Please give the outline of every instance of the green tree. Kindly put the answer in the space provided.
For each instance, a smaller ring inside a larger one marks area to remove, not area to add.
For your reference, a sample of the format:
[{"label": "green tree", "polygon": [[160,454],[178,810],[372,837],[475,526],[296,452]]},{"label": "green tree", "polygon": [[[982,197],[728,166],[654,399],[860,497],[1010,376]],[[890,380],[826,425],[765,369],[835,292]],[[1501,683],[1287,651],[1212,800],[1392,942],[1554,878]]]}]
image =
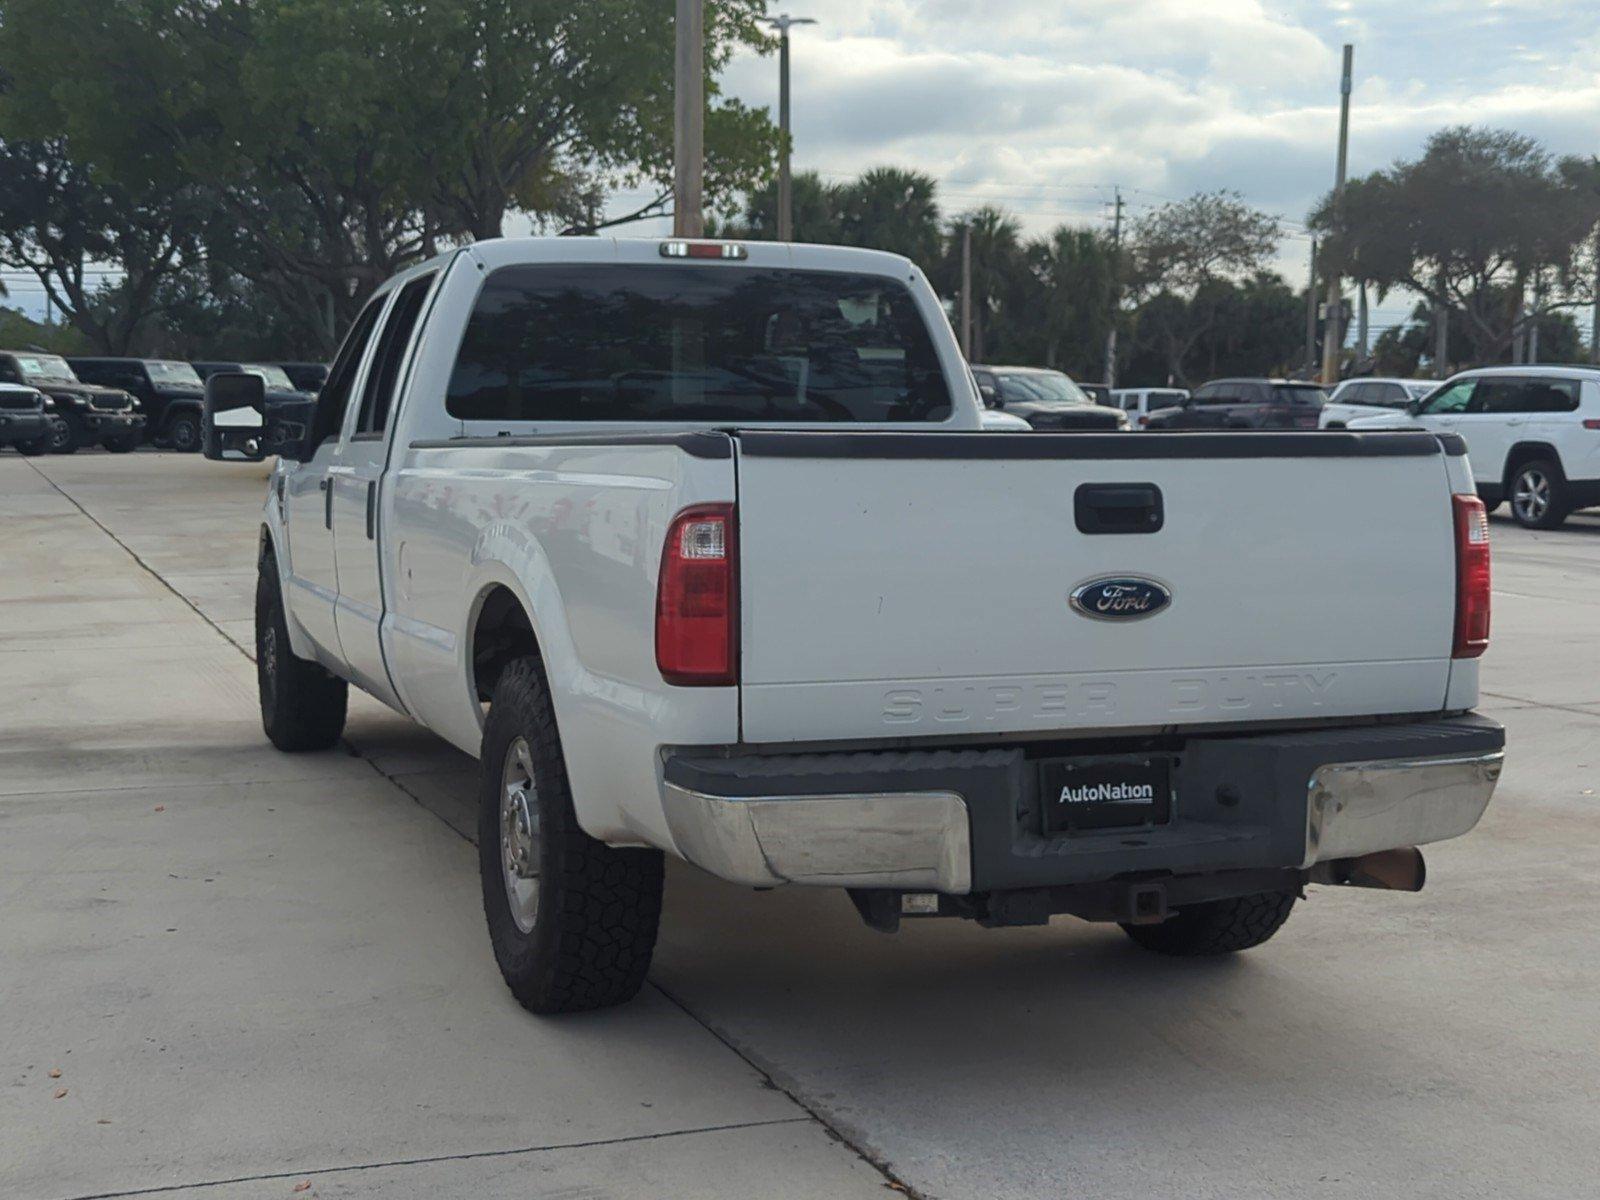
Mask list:
[{"label": "green tree", "polygon": [[1135,223],[1130,248],[1133,287],[1141,302],[1137,320],[1138,337],[1160,354],[1168,376],[1185,386],[1190,385],[1198,344],[1214,335],[1235,289],[1218,285],[1256,276],[1275,252],[1282,236],[1279,219],[1250,207],[1235,193],[1220,190],[1164,205]]},{"label": "green tree", "polygon": [[903,255],[926,270],[937,261],[943,246],[936,181],[925,173],[893,167],[879,167],[868,170],[838,191],[837,198],[841,242],[848,245],[883,250]]},{"label": "green tree", "polygon": [[970,228],[972,297],[970,306],[972,323],[970,354],[972,362],[992,361],[1003,352],[1008,317],[1020,311],[1024,303],[1027,272],[1021,242],[1020,221],[997,207],[986,205],[953,219],[947,228],[945,252],[934,280],[943,294],[959,298],[962,276],[963,237]]},{"label": "green tree", "polygon": [[1600,193],[1592,160],[1557,160],[1535,139],[1506,130],[1452,127],[1432,135],[1419,158],[1350,182],[1337,221],[1330,195],[1312,213],[1308,223],[1322,234],[1324,263],[1385,290],[1402,285],[1445,307],[1468,335],[1471,361],[1494,362],[1503,356],[1531,318],[1592,299],[1592,274],[1579,270],[1600,218]]},{"label": "green tree", "polygon": [[1012,337],[1029,336],[1035,346],[1029,360],[1062,369],[1077,378],[1099,378],[1104,367],[1104,343],[1112,320],[1116,280],[1115,251],[1108,238],[1096,230],[1059,226],[1046,237],[1027,242],[1023,254],[1031,280],[1023,286],[1029,294],[1012,317]]}]

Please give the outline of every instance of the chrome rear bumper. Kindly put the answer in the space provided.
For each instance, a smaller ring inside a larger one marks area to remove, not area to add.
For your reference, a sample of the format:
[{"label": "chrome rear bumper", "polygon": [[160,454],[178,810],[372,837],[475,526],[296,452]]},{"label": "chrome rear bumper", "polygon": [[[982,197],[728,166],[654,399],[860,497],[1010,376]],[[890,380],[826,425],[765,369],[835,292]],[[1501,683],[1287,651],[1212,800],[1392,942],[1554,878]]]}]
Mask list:
[{"label": "chrome rear bumper", "polygon": [[668,782],[664,791],[665,814],[678,848],[686,859],[726,880],[760,887],[792,883],[830,886],[885,888],[965,894],[971,887],[970,825],[965,800],[954,792],[851,794],[732,798],[711,796]]},{"label": "chrome rear bumper", "polygon": [[1384,760],[1324,764],[1312,774],[1308,787],[1305,859],[1301,866],[1401,847],[1413,847],[1457,837],[1471,831],[1485,811],[1500,776],[1505,754],[1498,751],[1478,755],[1402,760]]}]

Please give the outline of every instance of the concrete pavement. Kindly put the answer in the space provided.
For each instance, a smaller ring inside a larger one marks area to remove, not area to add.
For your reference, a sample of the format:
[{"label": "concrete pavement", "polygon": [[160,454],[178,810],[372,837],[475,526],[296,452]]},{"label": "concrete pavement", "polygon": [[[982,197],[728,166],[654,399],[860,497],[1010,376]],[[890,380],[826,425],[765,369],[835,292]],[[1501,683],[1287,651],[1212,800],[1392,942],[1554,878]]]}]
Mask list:
[{"label": "concrete pavement", "polygon": [[543,1023],[504,996],[481,927],[470,846],[471,763],[369,701],[353,708],[348,753],[291,759],[264,746],[242,646],[247,646],[260,470],[164,454],[0,462],[0,1044],[12,1086],[0,1098],[0,1195],[67,1197],[246,1177],[180,1195],[274,1196],[309,1178],[317,1195],[885,1195],[866,1155],[926,1197],[1537,1197],[1594,1195],[1600,1159],[1600,946],[1588,900],[1600,867],[1600,519],[1537,535],[1494,520],[1496,611],[1483,706],[1511,729],[1507,772],[1490,814],[1470,837],[1429,850],[1429,887],[1417,897],[1316,888],[1272,944],[1227,962],[1170,963],[1135,952],[1116,930],[1059,920],[1046,929],[993,932],[954,922],[915,923],[891,939],[862,928],[843,895],[792,889],[758,894],[674,869],[652,988],[622,1012]]}]

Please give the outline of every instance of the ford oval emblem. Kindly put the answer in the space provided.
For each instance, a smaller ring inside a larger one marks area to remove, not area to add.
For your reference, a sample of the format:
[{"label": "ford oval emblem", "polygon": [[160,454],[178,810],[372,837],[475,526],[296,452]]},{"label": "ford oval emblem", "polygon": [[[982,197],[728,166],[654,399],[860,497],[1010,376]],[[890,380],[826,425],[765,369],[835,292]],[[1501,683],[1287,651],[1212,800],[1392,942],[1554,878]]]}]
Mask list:
[{"label": "ford oval emblem", "polygon": [[1165,585],[1147,578],[1127,576],[1098,578],[1080,585],[1070,595],[1071,606],[1082,615],[1099,620],[1135,620],[1150,617],[1166,608],[1171,602],[1171,592]]}]

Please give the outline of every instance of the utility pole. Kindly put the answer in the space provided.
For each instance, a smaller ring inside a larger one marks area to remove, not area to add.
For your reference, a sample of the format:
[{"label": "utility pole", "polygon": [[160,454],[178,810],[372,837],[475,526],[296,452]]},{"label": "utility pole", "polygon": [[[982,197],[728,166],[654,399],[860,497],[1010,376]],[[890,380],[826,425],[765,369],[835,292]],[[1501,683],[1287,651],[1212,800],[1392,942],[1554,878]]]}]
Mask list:
[{"label": "utility pole", "polygon": [[960,299],[960,342],[963,355],[970,362],[971,348],[972,315],[971,296],[972,275],[971,266],[971,226],[968,222],[962,225],[961,290]]},{"label": "utility pole", "polygon": [[674,235],[680,237],[698,238],[704,235],[703,194],[705,97],[704,92],[704,0],[676,0],[675,39]]},{"label": "utility pole", "polygon": [[1534,273],[1534,305],[1533,316],[1528,326],[1527,341],[1526,362],[1532,364],[1539,362],[1539,321],[1542,309],[1543,294],[1542,271]]},{"label": "utility pole", "polygon": [[1592,362],[1600,363],[1600,229],[1596,230],[1596,264],[1595,277],[1593,285],[1595,302],[1592,313],[1590,358]]},{"label": "utility pole", "polygon": [[[1340,89],[1341,105],[1332,228],[1341,234],[1342,202],[1347,166],[1350,97],[1352,88],[1353,45],[1345,44],[1343,48],[1343,64]],[[1323,347],[1322,382],[1326,386],[1338,383],[1339,355],[1343,338],[1340,277],[1336,268],[1329,271],[1327,294],[1327,317]]]},{"label": "utility pole", "polygon": [[1447,374],[1448,344],[1448,309],[1445,299],[1446,295],[1444,275],[1442,269],[1437,276],[1438,297],[1434,300],[1434,351],[1433,358],[1434,374],[1436,378],[1443,379]]},{"label": "utility pole", "polygon": [[1106,341],[1104,383],[1108,388],[1116,386],[1117,323],[1121,296],[1121,234],[1124,203],[1118,186],[1115,190],[1113,228],[1113,271],[1111,295],[1111,312]]},{"label": "utility pole", "polygon": [[793,239],[792,181],[791,176],[790,64],[790,28],[795,25],[816,24],[814,19],[793,17],[786,12],[776,17],[763,19],[766,24],[778,30],[780,42],[779,49],[780,74],[779,107],[780,151],[778,185],[777,239],[787,243]]},{"label": "utility pole", "polygon": [[1317,239],[1312,237],[1309,260],[1306,311],[1306,330],[1305,363],[1306,376],[1308,380],[1315,379],[1317,364],[1316,327],[1317,309],[1317,271],[1316,267]]}]

